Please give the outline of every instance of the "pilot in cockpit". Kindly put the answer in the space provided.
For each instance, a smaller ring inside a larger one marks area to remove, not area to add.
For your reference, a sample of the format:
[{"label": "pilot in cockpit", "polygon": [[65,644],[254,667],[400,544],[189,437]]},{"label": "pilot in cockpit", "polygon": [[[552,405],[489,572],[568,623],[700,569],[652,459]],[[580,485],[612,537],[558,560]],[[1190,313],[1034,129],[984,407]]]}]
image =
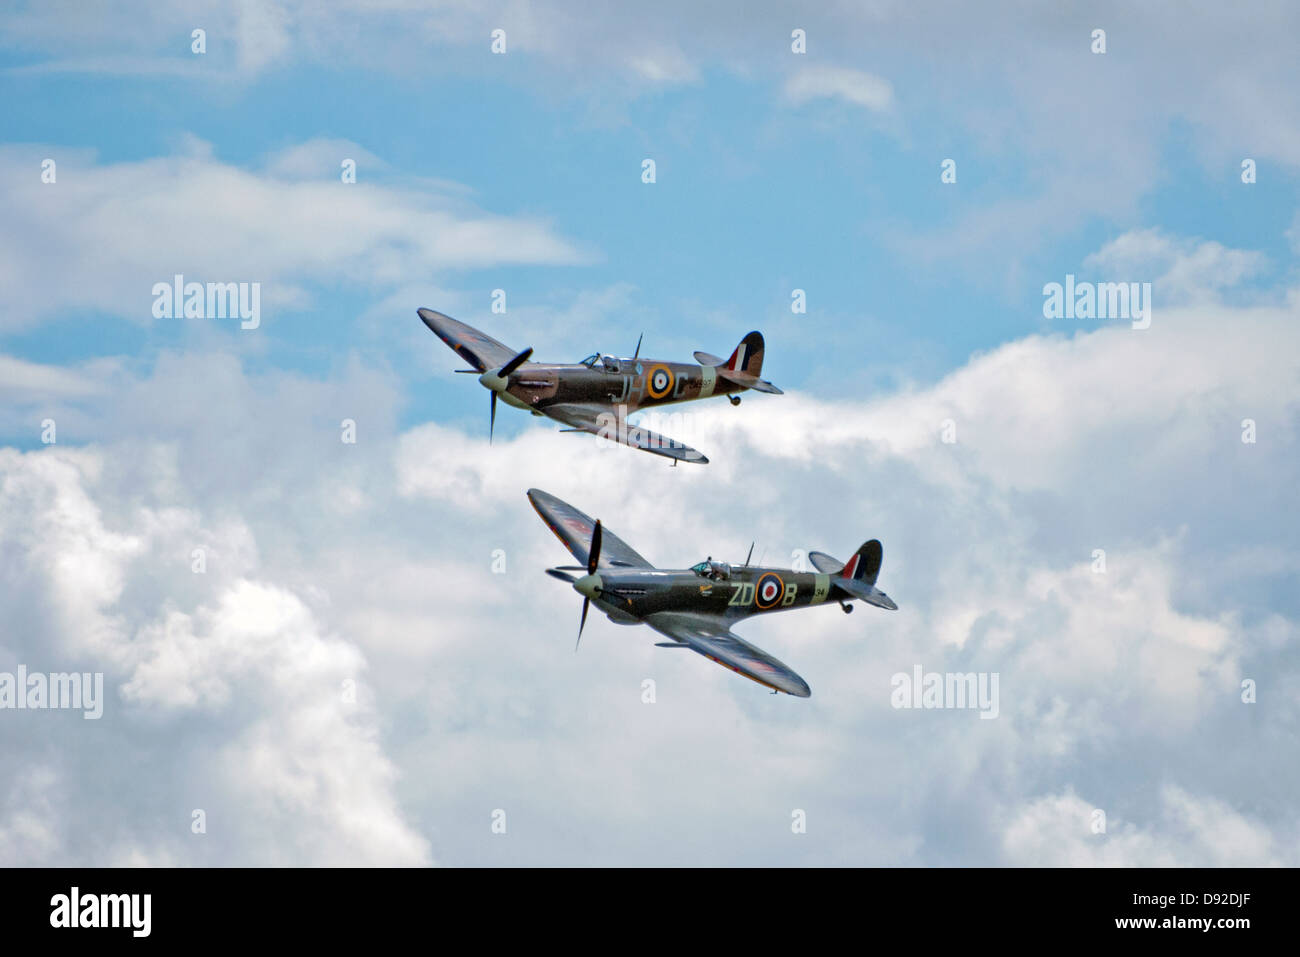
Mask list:
[{"label": "pilot in cockpit", "polygon": [[729,563],[713,562],[710,555],[708,559],[695,565],[690,569],[698,576],[717,581],[725,581],[730,579],[731,567]]},{"label": "pilot in cockpit", "polygon": [[592,369],[596,369],[598,364],[601,369],[606,372],[617,373],[621,371],[621,364],[619,359],[614,356],[606,354],[595,353],[590,355],[582,360],[580,364]]}]

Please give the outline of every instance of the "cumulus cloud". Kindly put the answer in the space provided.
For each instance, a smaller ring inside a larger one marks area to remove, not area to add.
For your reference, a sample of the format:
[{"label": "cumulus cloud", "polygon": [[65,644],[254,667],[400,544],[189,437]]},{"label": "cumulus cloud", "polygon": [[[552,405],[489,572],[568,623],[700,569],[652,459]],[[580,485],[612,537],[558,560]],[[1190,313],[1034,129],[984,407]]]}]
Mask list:
[{"label": "cumulus cloud", "polygon": [[1202,301],[1260,275],[1268,268],[1268,258],[1258,251],[1229,248],[1215,241],[1185,239],[1169,235],[1157,229],[1131,230],[1109,241],[1083,261],[1084,268],[1099,271],[1108,280],[1153,282],[1154,287],[1166,302]]},{"label": "cumulus cloud", "polygon": [[1162,788],[1149,823],[1141,825],[1104,815],[1105,808],[1095,807],[1071,791],[1039,798],[1015,810],[1003,833],[1003,848],[1010,863],[1017,866],[1202,867],[1276,866],[1292,859],[1291,849],[1285,846],[1290,836],[1274,834],[1267,826],[1218,799],[1196,795],[1170,784]]},{"label": "cumulus cloud", "polygon": [[[60,399],[99,435],[88,449],[5,452],[0,462],[0,598],[13,617],[2,660],[105,670],[111,706],[100,724],[49,713],[0,722],[7,747],[47,783],[0,797],[0,842],[24,861],[269,862],[631,863],[1294,863],[1293,773],[1275,761],[1275,743],[1295,731],[1297,616],[1284,598],[1297,561],[1288,501],[1300,476],[1285,425],[1296,417],[1293,309],[1172,310],[1162,325],[1029,338],[978,357],[935,385],[869,401],[820,400],[797,393],[704,405],[687,425],[713,464],[691,470],[534,423],[495,442],[438,421],[399,430],[391,413],[400,386],[360,365],[341,383],[246,371],[228,355],[163,356],[147,376],[116,385],[106,397]],[[592,513],[662,567],[746,553],[781,566],[811,547],[844,556],[869,536],[885,541],[883,584],[901,604],[897,614],[814,610],[746,621],[738,631],[798,669],[814,688],[808,701],[771,696],[700,658],[656,649],[646,631],[590,620],[581,655],[571,653],[580,601],[541,570],[569,559],[523,498],[528,484],[548,489]],[[891,675],[925,670],[1000,674],[1000,716],[892,708]],[[331,410],[344,401],[358,410],[359,443],[341,445]],[[1241,409],[1259,419],[1264,439],[1240,443]],[[190,811],[208,809],[208,835],[189,834]],[[1107,810],[1108,836],[1087,830],[1092,807]],[[790,835],[792,809],[808,813],[808,835]],[[1241,681],[1259,681],[1259,703],[1242,703]],[[507,839],[489,832],[495,810],[507,813]],[[942,419],[957,422],[956,444],[940,441]],[[206,574],[190,571],[194,548],[206,550]],[[655,681],[656,704],[642,703],[644,680]],[[356,706],[338,693],[355,676]],[[435,390],[478,388],[462,378]]]},{"label": "cumulus cloud", "polygon": [[[2,582],[6,607],[16,612],[2,650],[5,665],[105,674],[109,691],[100,720],[84,722],[79,714],[6,712],[3,730],[7,752],[29,780],[24,791],[11,795],[0,816],[0,844],[16,852],[10,862],[113,863],[129,848],[139,863],[428,863],[428,842],[406,823],[392,795],[396,772],[379,747],[375,714],[365,694],[345,694],[365,680],[365,659],[355,646],[323,631],[301,599],[285,587],[242,577],[248,530],[236,522],[200,530],[198,514],[175,500],[164,473],[140,491],[160,505],[131,508],[105,487],[105,460],[100,452],[51,450],[35,455],[0,449],[0,532],[11,549]],[[162,756],[139,784],[132,753],[152,741]],[[116,755],[103,780],[87,775],[89,750]],[[147,809],[140,817],[100,818],[117,802]],[[115,531],[105,505],[123,510],[115,517],[131,530]],[[208,830],[193,832],[194,811],[201,811]],[[198,591],[201,596],[188,611],[182,595]]]},{"label": "cumulus cloud", "polygon": [[[403,177],[352,140],[314,138],[237,167],[192,135],[169,157],[108,163],[59,147],[0,149],[0,324],[10,333],[72,309],[148,319],[151,285],[172,276],[263,281],[269,302],[298,310],[342,283],[384,296],[362,320],[379,324],[400,307],[411,329],[386,355],[347,356],[324,378],[265,369],[264,355],[206,348],[52,365],[28,355],[0,358],[0,428],[28,437],[46,416],[58,420],[58,445],[0,450],[0,669],[103,670],[110,701],[98,723],[67,713],[0,713],[0,744],[22,775],[0,789],[0,858],[20,863],[1021,864],[1297,864],[1292,748],[1300,716],[1295,508],[1300,295],[1234,297],[1271,267],[1264,255],[1144,228],[1124,231],[1083,265],[1158,283],[1151,329],[1056,327],[976,356],[940,380],[867,399],[799,394],[703,405],[661,429],[706,451],[713,464],[690,469],[502,415],[495,445],[453,420],[471,377],[404,383],[388,364],[410,343],[441,351],[408,312],[462,268],[590,262],[592,253],[538,217],[486,211],[462,185]],[[393,3],[321,15],[296,2],[198,3],[77,16],[31,3],[0,23],[0,41],[32,70],[190,76],[224,97],[288,64],[310,62],[460,73],[572,98],[630,98],[726,70],[795,105],[827,99],[893,117],[902,142],[915,135],[912,103],[933,103],[926,122],[959,132],[961,170],[1004,169],[1011,196],[954,190],[952,222],[896,244],[917,257],[999,267],[1088,221],[1129,222],[1161,171],[1161,135],[1176,116],[1208,171],[1234,168],[1243,153],[1297,165],[1292,9],[1261,10],[1247,31],[1235,11],[1116,7],[1107,15],[1112,53],[1090,56],[1087,24],[1050,10],[952,8],[939,18],[901,6],[838,8],[809,16],[807,58],[789,53],[783,13],[675,8]],[[686,566],[707,554],[788,564],[813,547],[844,556],[870,536],[885,540],[883,584],[901,604],[898,614],[824,609],[751,620],[737,629],[809,679],[811,700],[776,698],[697,657],[655,648],[647,631],[591,620],[580,656],[571,653],[580,600],[540,570],[569,559],[523,498],[537,484],[595,514],[660,566]],[[523,345],[648,329],[622,276],[562,307],[511,303]],[[999,674],[1000,717],[891,707],[891,676],[913,669]],[[417,388],[433,422],[399,426]],[[1214,47],[1220,71],[1185,57],[1188,43]],[[208,26],[209,54],[187,53],[193,24]],[[34,175],[46,155],[59,161],[57,186]],[[506,28],[511,53],[492,57],[488,35]],[[358,160],[358,184],[338,183],[341,159]],[[355,446],[338,441],[342,417],[359,423]],[[790,833],[793,810],[808,813],[808,834]],[[490,834],[495,812],[508,815],[508,837]]]}]

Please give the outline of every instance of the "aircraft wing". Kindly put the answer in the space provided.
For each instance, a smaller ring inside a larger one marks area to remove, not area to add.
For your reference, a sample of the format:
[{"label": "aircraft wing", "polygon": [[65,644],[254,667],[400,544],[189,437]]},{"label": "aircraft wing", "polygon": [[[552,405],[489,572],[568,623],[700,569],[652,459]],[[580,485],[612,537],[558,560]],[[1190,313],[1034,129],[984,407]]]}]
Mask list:
[{"label": "aircraft wing", "polygon": [[686,645],[698,653],[765,686],[799,697],[809,697],[811,693],[809,686],[799,675],[777,659],[732,633],[722,619],[708,615],[664,611],[650,614],[643,620],[657,631]]},{"label": "aircraft wing", "polygon": [[681,461],[704,464],[709,460],[695,449],[645,428],[625,421],[620,422],[616,413],[611,407],[591,404],[573,403],[562,403],[538,409],[544,414],[576,430],[587,432],[639,449]]},{"label": "aircraft wing", "polygon": [[[587,563],[595,522],[592,518],[557,497],[534,487],[527,491],[528,498],[540,516],[568,549],[576,560],[583,565]],[[602,526],[602,542],[598,567],[629,567],[654,568],[650,563],[614,534]]]},{"label": "aircraft wing", "polygon": [[508,347],[482,332],[466,324],[428,308],[419,308],[417,312],[422,321],[450,347],[480,372],[499,368],[515,357],[518,351]]}]

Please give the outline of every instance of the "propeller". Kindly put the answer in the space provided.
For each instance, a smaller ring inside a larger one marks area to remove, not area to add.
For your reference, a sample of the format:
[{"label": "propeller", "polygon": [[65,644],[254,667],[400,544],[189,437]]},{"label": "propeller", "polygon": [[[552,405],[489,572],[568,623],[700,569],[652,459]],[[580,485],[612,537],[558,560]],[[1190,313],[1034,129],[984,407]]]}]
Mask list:
[{"label": "propeller", "polygon": [[580,625],[577,638],[575,642],[575,654],[577,653],[580,642],[582,632],[584,628],[590,602],[590,598],[584,598],[580,621]]},{"label": "propeller", "polygon": [[521,352],[504,365],[495,371],[489,370],[481,374],[479,378],[480,383],[491,391],[490,410],[490,444],[493,436],[498,393],[506,390],[508,386],[508,377],[521,365],[529,359],[533,351],[531,346]]},{"label": "propeller", "polygon": [[600,595],[601,585],[599,577],[595,574],[598,563],[601,545],[602,533],[602,525],[598,518],[593,529],[592,539],[587,566],[587,576],[574,582],[574,586],[584,597],[577,640],[575,644],[575,653],[577,652],[587,616],[592,595]]},{"label": "propeller", "polygon": [[533,352],[532,347],[528,347],[513,358],[504,366],[500,370],[498,374],[503,378],[507,377],[517,369],[521,365],[528,360]]},{"label": "propeller", "polygon": [[601,522],[598,518],[593,529],[592,542],[590,549],[587,567],[588,574],[594,574],[597,567],[601,545],[602,537],[602,527]]}]

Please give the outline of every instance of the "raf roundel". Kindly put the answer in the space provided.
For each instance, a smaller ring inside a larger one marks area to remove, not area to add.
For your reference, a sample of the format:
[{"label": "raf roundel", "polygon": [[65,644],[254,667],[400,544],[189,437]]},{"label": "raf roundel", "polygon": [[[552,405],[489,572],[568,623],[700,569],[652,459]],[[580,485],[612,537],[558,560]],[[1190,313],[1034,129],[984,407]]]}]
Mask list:
[{"label": "raf roundel", "polygon": [[647,392],[653,399],[659,399],[668,395],[673,386],[673,376],[670,370],[665,365],[655,365],[650,369],[647,379]]},{"label": "raf roundel", "polygon": [[781,600],[784,593],[784,583],[780,576],[771,572],[766,572],[758,580],[755,587],[755,605],[762,610],[766,610],[776,606]]}]

